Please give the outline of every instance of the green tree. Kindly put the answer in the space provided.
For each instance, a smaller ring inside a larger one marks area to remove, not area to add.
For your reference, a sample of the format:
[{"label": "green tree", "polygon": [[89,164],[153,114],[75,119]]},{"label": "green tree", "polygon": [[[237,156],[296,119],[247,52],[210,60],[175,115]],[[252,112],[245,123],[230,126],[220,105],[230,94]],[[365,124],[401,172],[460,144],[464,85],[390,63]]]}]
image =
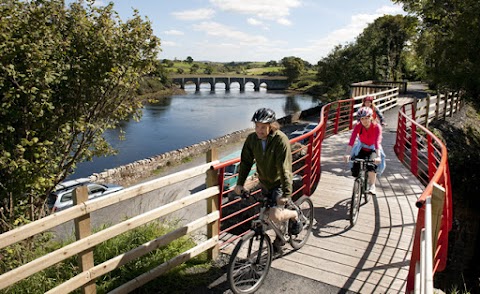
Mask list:
[{"label": "green tree", "polygon": [[356,45],[360,47],[363,57],[370,61],[370,66],[371,74],[370,79],[375,80],[379,79],[390,80],[399,80],[402,76],[402,66],[405,58],[404,53],[409,41],[415,36],[417,24],[417,19],[413,17],[398,15],[394,16],[390,15],[386,15],[378,18],[363,31],[361,35],[357,38]]},{"label": "green tree", "polygon": [[195,64],[192,65],[190,69],[190,73],[193,74],[197,72],[199,68],[199,65],[195,63]]},{"label": "green tree", "polygon": [[284,67],[284,73],[288,80],[290,84],[291,83],[299,78],[302,73],[304,70],[305,66],[304,62],[301,58],[291,56],[293,57],[284,57],[281,61],[281,62]]},{"label": "green tree", "polygon": [[265,64],[265,67],[274,67],[278,66],[277,61],[272,60],[270,61]]},{"label": "green tree", "polygon": [[434,85],[455,89],[463,88],[467,91],[467,95],[478,101],[480,97],[480,55],[478,54],[480,46],[480,35],[478,31],[480,20],[480,2],[476,0],[428,0],[422,1],[403,0],[394,2],[403,3],[405,10],[414,14],[421,20],[421,32],[417,50],[424,63],[428,77]]},{"label": "green tree", "polygon": [[204,73],[209,75],[213,73],[214,71],[214,69],[212,65],[208,64],[205,69],[204,72]]},{"label": "green tree", "polygon": [[123,22],[114,10],[112,3],[104,7],[93,6],[95,1],[78,1],[65,8],[63,0],[39,1],[4,0],[0,6],[0,94],[1,103],[0,118],[0,229],[4,231],[29,220],[34,220],[41,216],[46,197],[54,185],[64,179],[81,161],[90,160],[95,156],[112,154],[113,150],[101,135],[106,129],[115,127],[119,121],[141,115],[141,102],[136,100],[134,93],[140,77],[150,73],[154,67],[159,48],[159,39],[154,36],[149,22],[142,19],[136,10],[130,20]]},{"label": "green tree", "polygon": [[194,61],[192,57],[190,56],[188,56],[185,61],[190,64]]}]

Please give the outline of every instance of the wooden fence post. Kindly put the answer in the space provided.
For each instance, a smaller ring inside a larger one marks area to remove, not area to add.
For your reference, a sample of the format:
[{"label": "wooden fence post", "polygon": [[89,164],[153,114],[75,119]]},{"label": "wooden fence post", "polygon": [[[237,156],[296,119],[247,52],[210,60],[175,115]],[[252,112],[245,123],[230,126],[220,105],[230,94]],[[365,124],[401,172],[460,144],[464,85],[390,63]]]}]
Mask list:
[{"label": "wooden fence post", "polygon": [[441,94],[438,88],[437,91],[437,97],[435,105],[435,118],[436,120],[439,119],[440,107],[441,98]]},{"label": "wooden fence post", "polygon": [[[427,94],[426,102],[425,115],[425,120],[424,124],[425,128],[428,128],[429,120],[429,114],[430,110],[431,98],[430,94]],[[437,97],[438,99],[438,96]]]},{"label": "wooden fence post", "polygon": [[[432,253],[435,258],[435,253],[437,248],[439,233],[441,229],[442,219],[442,214],[444,207],[445,199],[445,195],[446,191],[445,188],[436,183],[433,183],[432,196],[432,240],[433,242],[432,247],[433,251]],[[448,236],[446,229],[443,233]]]},{"label": "wooden fence post", "polygon": [[443,117],[444,121],[446,119],[447,111],[448,102],[449,96],[449,92],[447,91],[445,95],[444,102],[444,106]]},{"label": "wooden fence post", "polygon": [[[74,220],[76,240],[79,240],[87,237],[91,235],[91,223],[90,214],[86,214]],[[83,272],[88,270],[94,267],[93,247],[78,254],[78,262],[80,266],[80,270]],[[73,191],[73,204],[76,205],[80,204],[88,200],[88,190],[87,186],[80,186]],[[96,294],[96,286],[94,279],[80,288],[83,294]]]},{"label": "wooden fence post", "polygon": [[452,95],[450,102],[450,117],[453,117],[454,109],[454,104],[455,96],[457,95],[453,94],[455,95]]},{"label": "wooden fence post", "polygon": [[[220,209],[220,203],[222,195],[220,191],[219,194],[215,196],[211,197],[207,199],[207,214],[211,213]],[[218,185],[218,175],[217,171],[211,168],[206,174],[206,184],[207,188],[213,186]],[[219,234],[220,221],[216,220],[207,226],[207,238],[209,239]],[[218,150],[214,148],[207,151],[206,158],[207,163],[213,161],[218,160]],[[219,254],[219,247],[218,242],[214,247],[210,248],[207,252],[209,260],[213,260],[217,258]]]}]

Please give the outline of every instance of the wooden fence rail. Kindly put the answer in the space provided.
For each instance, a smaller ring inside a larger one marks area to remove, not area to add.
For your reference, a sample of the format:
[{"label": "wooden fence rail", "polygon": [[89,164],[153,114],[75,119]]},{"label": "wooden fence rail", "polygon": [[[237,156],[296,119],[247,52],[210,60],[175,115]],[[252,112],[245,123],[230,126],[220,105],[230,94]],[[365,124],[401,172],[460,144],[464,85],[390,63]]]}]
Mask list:
[{"label": "wooden fence rail", "polygon": [[[141,195],[148,192],[201,175],[207,174],[207,179],[212,164],[216,164],[217,160],[206,164],[124,189],[106,197],[87,201],[87,192],[85,187],[77,188],[74,193],[76,205],[65,210],[0,235],[0,249],[16,243],[53,228],[68,221],[74,220],[77,240],[59,249],[0,275],[0,290],[43,270],[74,255],[79,255],[81,273],[51,290],[47,293],[65,293],[80,288],[86,293],[96,293],[95,279],[174,240],[201,228],[217,226],[220,215],[218,209],[218,205],[209,205],[205,216],[184,225],[176,230],[95,266],[92,251],[94,247],[103,242],[145,224],[201,201],[206,201],[210,203],[218,203],[219,185],[212,185],[208,188],[131,218],[91,235],[90,218],[90,213],[100,209]],[[116,289],[115,293],[126,293],[142,285],[168,270],[203,252],[208,250],[211,257],[219,254],[211,251],[218,250],[218,230],[208,230],[207,239],[191,249],[162,264],[150,271]]]}]

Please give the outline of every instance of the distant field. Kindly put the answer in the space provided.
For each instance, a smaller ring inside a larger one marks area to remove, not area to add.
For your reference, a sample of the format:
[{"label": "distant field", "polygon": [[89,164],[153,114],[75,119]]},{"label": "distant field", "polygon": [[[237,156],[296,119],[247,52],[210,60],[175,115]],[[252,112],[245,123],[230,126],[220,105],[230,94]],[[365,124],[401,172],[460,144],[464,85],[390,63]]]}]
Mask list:
[{"label": "distant field", "polygon": [[[283,67],[264,67],[265,62],[237,63],[233,64],[229,63],[218,63],[214,62],[210,63],[194,61],[195,62],[190,63],[183,61],[173,61],[170,65],[164,64],[166,70],[170,73],[174,75],[179,75],[183,76],[194,75],[196,76],[205,74],[205,70],[209,67],[212,69],[212,73],[209,75],[219,75],[219,74],[232,76],[235,75],[244,75],[261,76],[273,72],[277,73],[277,71],[280,76],[283,69]],[[191,73],[191,69],[194,64],[198,65],[198,69],[193,73]],[[179,69],[183,70],[183,73],[179,73]]]}]

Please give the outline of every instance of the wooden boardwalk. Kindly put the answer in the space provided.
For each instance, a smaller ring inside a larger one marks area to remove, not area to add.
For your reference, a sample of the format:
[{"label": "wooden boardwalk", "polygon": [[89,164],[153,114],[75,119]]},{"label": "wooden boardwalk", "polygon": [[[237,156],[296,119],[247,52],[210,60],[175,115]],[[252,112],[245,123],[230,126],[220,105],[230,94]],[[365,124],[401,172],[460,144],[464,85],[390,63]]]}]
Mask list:
[{"label": "wooden boardwalk", "polygon": [[315,208],[315,223],[312,235],[305,246],[298,251],[289,251],[281,258],[274,260],[272,267],[299,275],[346,290],[361,293],[404,293],[405,289],[417,212],[415,202],[424,189],[423,185],[398,160],[393,150],[396,134],[394,128],[383,130],[383,145],[387,159],[386,171],[377,181],[377,195],[366,204],[361,206],[358,221],[352,229],[349,225],[347,204],[350,202],[353,179],[347,164],[343,162],[343,156],[351,132],[332,136],[324,141],[322,153],[322,174],[320,182],[312,198]]}]

